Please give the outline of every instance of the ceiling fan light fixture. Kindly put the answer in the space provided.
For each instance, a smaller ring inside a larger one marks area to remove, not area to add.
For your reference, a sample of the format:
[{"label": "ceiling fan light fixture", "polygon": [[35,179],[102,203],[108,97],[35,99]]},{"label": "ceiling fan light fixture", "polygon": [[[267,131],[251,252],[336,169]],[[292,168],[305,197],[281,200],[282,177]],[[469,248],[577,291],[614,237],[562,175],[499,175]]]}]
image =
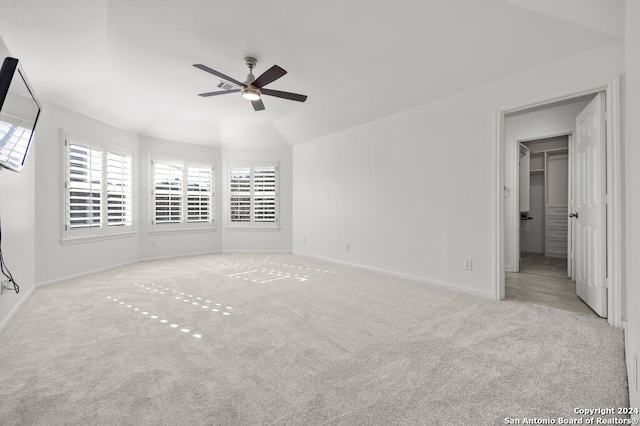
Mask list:
[{"label": "ceiling fan light fixture", "polygon": [[250,88],[246,88],[242,90],[242,96],[243,98],[251,101],[255,101],[260,99],[260,92],[257,90]]}]

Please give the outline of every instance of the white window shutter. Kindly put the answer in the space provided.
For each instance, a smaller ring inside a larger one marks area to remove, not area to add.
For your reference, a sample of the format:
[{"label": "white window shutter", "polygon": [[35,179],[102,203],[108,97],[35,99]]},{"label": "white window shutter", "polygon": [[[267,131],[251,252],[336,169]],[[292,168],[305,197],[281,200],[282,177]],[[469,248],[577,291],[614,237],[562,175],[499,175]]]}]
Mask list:
[{"label": "white window shutter", "polygon": [[165,163],[158,161],[154,161],[154,176],[155,182],[154,189],[154,215],[156,224],[171,223],[181,223],[183,215],[183,169],[181,165]]},{"label": "white window shutter", "polygon": [[254,168],[254,218],[255,222],[268,223],[272,223],[276,222],[276,166],[262,166]]},{"label": "white window shutter", "polygon": [[81,241],[86,238],[101,238],[111,234],[121,234],[131,232],[133,228],[133,153],[126,149],[96,141],[73,136],[66,134],[65,139],[65,221],[63,243],[74,240]]},{"label": "white window shutter", "polygon": [[102,150],[72,142],[68,142],[68,224],[71,229],[101,227],[102,221]]},{"label": "white window shutter", "polygon": [[132,190],[133,160],[131,156],[111,152],[107,152],[107,213],[107,222],[108,226],[132,226]]},{"label": "white window shutter", "polygon": [[231,167],[229,176],[230,188],[230,204],[229,208],[230,216],[229,220],[233,223],[246,223],[251,222],[251,167]]},{"label": "white window shutter", "polygon": [[230,227],[249,228],[278,228],[278,168],[277,163],[264,163],[260,164],[247,164],[229,165],[229,208],[228,223]]},{"label": "white window shutter", "polygon": [[198,165],[187,165],[187,222],[191,223],[198,222],[212,222],[212,191],[213,171],[210,166]]}]

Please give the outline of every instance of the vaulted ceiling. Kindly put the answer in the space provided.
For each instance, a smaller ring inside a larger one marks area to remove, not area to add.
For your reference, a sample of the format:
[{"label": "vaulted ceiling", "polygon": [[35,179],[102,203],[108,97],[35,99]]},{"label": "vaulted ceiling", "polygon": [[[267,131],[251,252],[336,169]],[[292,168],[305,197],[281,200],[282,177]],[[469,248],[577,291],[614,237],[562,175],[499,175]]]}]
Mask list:
[{"label": "vaulted ceiling", "polygon": [[[262,1],[258,0],[62,0],[58,1],[0,0],[0,36],[13,56],[19,57],[39,98],[130,131],[159,138],[220,146],[285,146],[301,143],[419,105],[529,68],[620,40],[623,36],[624,8],[623,0],[393,0],[327,0],[316,2],[293,0]],[[256,76],[276,63],[289,73],[268,87],[308,95],[305,104],[264,96],[265,111],[255,112],[249,103],[237,94],[204,98],[196,94],[216,90],[220,79],[191,66],[200,62],[243,82],[247,73],[244,56],[257,57]]]}]

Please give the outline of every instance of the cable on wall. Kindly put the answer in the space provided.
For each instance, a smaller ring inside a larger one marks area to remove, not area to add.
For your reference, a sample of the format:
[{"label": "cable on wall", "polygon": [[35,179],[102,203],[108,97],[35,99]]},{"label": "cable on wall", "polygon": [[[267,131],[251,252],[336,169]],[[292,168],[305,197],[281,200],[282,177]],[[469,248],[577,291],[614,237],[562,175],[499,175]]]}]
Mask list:
[{"label": "cable on wall", "polygon": [[13,285],[13,289],[9,288],[8,289],[19,293],[19,286],[14,279],[11,273],[5,264],[2,252],[2,245],[1,247],[2,239],[2,232],[1,221],[0,223],[0,271],[9,281]]}]

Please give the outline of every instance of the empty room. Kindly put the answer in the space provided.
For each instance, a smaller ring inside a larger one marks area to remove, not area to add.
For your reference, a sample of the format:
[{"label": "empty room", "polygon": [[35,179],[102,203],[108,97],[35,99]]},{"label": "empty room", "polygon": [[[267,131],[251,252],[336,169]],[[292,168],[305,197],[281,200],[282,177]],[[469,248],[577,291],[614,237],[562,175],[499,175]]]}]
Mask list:
[{"label": "empty room", "polygon": [[379,425],[638,424],[640,417],[640,220],[640,0],[327,1],[321,2],[94,0],[57,2],[0,0],[0,425]]}]

